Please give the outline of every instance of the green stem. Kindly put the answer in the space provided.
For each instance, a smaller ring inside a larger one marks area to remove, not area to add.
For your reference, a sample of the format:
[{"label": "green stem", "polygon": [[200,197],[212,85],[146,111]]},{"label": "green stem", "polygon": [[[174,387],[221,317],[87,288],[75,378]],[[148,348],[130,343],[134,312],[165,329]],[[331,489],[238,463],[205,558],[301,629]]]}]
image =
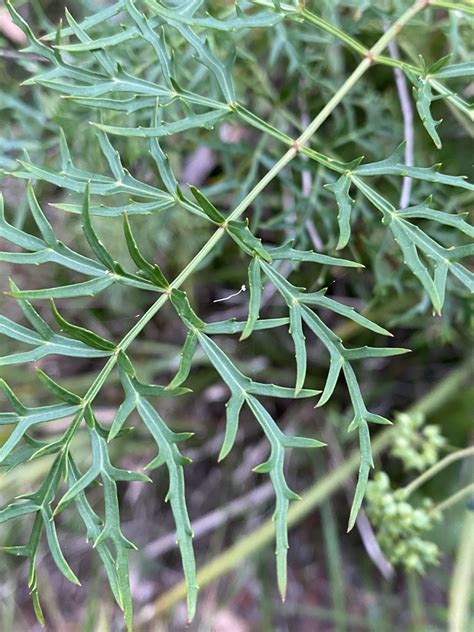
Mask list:
[{"label": "green stem", "polygon": [[[205,565],[198,571],[197,578],[198,584],[201,588],[219,578],[241,564],[246,559],[252,557],[274,539],[274,522],[270,518],[258,528]],[[288,512],[288,527],[295,525],[344,485],[347,480],[354,475],[359,465],[360,456],[358,451],[354,451],[342,465],[330,473],[322,480],[316,482],[303,493],[300,501],[291,505]],[[406,411],[409,415],[418,412],[428,415],[455,395],[470,375],[470,366],[465,364],[440,381],[433,389]],[[146,606],[147,615],[154,617],[167,611],[186,596],[186,582],[181,582],[162,595],[152,606]],[[372,452],[375,457],[390,445],[393,430],[389,428],[375,437],[372,446]]]},{"label": "green stem", "polygon": [[468,5],[461,2],[451,2],[443,0],[431,0],[430,5],[433,7],[446,8],[444,9],[450,10],[461,11],[469,14],[474,15],[474,7]]},{"label": "green stem", "polygon": [[[306,21],[318,27],[334,36],[338,39],[346,44],[350,48],[361,55],[365,56],[369,53],[369,49],[355,39],[333,25],[313,13],[306,8],[300,13]],[[408,70],[417,75],[423,74],[423,69],[412,64],[386,56],[377,54],[373,61],[376,63],[393,67],[397,67],[404,71]]]},{"label": "green stem", "polygon": [[351,48],[358,53],[364,56],[367,54],[368,50],[365,46],[349,35],[342,30],[305,8],[299,14],[308,22],[330,34],[346,44],[350,48]]},{"label": "green stem", "polygon": [[470,609],[470,604],[472,596],[472,587],[474,579],[474,539],[472,535],[474,532],[474,512],[466,510],[460,538],[460,542],[453,571],[449,593],[449,632],[463,632],[469,629]]},{"label": "green stem", "polygon": [[473,482],[463,488],[450,496],[430,510],[430,513],[441,512],[445,511],[452,506],[456,504],[468,496],[474,493],[474,482]]},{"label": "green stem", "polygon": [[[426,0],[417,0],[414,4],[404,12],[382,36],[358,66],[296,141],[244,198],[227,218],[227,222],[238,219],[248,208],[261,192],[298,153],[311,137],[330,115],[370,66],[373,60],[387,45],[390,41],[410,19],[426,6]],[[190,275],[195,271],[226,233],[225,226],[220,226],[207,242],[170,285],[169,290],[154,303],[126,335],[118,345],[115,354],[111,356],[85,395],[84,402],[89,405],[100,391],[108,376],[116,364],[119,351],[125,351],[133,341],[168,300],[172,289],[178,289]]]},{"label": "green stem", "polygon": [[470,447],[460,450],[448,455],[440,461],[424,472],[401,490],[404,492],[405,498],[407,498],[417,489],[427,481],[452,463],[464,458],[471,456],[474,456],[474,446],[470,446]]},{"label": "green stem", "polygon": [[[283,12],[284,10],[286,16],[299,21],[303,20],[317,27],[335,37],[357,53],[365,57],[369,54],[370,50],[354,38],[346,33],[342,30],[306,8],[297,9],[293,6],[284,4],[279,4]],[[412,64],[386,56],[379,54],[384,47],[380,51],[376,53],[373,62],[393,67],[397,67],[403,70],[409,70],[418,75],[423,74],[423,69]],[[254,0],[255,3],[269,8],[274,8],[273,0]],[[419,0],[418,4],[419,6],[415,13],[426,6],[427,2],[424,0]]]},{"label": "green stem", "polygon": [[[314,13],[305,8],[299,10],[290,5],[281,4],[280,7],[290,19],[300,20],[302,19],[332,35],[348,46],[352,50],[361,55],[366,56],[370,53],[369,49],[352,37]],[[424,69],[412,64],[383,55],[377,54],[373,61],[375,63],[398,68],[403,71],[409,71],[418,76],[424,76]],[[472,112],[447,88],[430,76],[428,80],[432,88],[458,108],[467,116],[472,120]],[[435,6],[451,10],[460,10],[466,13],[474,14],[474,8],[462,3],[446,2],[442,0],[424,0],[424,6]],[[272,0],[254,0],[257,4],[271,8],[275,8]]]}]

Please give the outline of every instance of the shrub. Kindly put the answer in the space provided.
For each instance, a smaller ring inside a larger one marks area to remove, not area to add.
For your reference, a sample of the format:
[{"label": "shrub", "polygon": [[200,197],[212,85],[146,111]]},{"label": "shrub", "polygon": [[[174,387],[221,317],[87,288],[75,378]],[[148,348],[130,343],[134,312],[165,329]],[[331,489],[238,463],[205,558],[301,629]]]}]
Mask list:
[{"label": "shrub", "polygon": [[[283,597],[286,589],[287,510],[298,495],[288,486],[285,459],[290,449],[313,449],[325,446],[318,436],[299,437],[284,431],[276,419],[273,398],[311,398],[324,407],[338,390],[339,401],[352,407],[347,430],[358,435],[360,450],[359,472],[348,527],[354,527],[373,464],[370,435],[375,424],[388,424],[395,401],[382,415],[364,393],[369,383],[388,388],[377,368],[394,362],[405,371],[422,357],[395,359],[409,350],[380,340],[392,334],[366,315],[381,314],[385,325],[417,328],[427,347],[436,347],[441,336],[460,339],[468,326],[473,276],[466,262],[474,232],[464,216],[474,188],[460,172],[469,152],[458,144],[471,112],[462,92],[473,67],[466,60],[466,17],[474,11],[464,3],[418,0],[412,3],[325,2],[316,12],[300,3],[282,4],[266,0],[206,8],[201,0],[174,3],[123,0],[77,21],[66,11],[67,25],[39,38],[9,2],[7,8],[29,42],[22,66],[29,99],[36,99],[50,116],[39,121],[43,139],[15,165],[12,154],[4,164],[5,175],[27,181],[28,218],[20,209],[10,222],[1,207],[0,236],[6,246],[0,257],[5,275],[26,266],[31,290],[11,281],[8,293],[22,310],[25,325],[1,315],[0,333],[18,342],[0,358],[0,366],[33,365],[50,354],[92,363],[97,373],[83,393],[62,386],[62,370],[55,376],[36,369],[45,396],[26,406],[3,379],[1,384],[10,411],[0,413],[0,424],[13,427],[0,449],[1,464],[21,471],[27,461],[52,457],[51,466],[38,490],[15,499],[0,511],[2,521],[24,516],[34,519],[28,541],[7,550],[30,559],[29,584],[38,618],[42,620],[36,571],[38,550],[43,534],[57,568],[72,582],[79,583],[61,550],[55,518],[74,505],[108,576],[111,589],[130,629],[133,621],[127,562],[134,545],[123,535],[117,486],[120,481],[149,481],[147,474],[113,466],[110,451],[116,438],[129,436],[128,418],[137,415],[156,444],[157,454],[144,469],[167,468],[169,480],[168,494],[188,589],[188,617],[193,619],[197,595],[196,567],[186,500],[184,443],[193,433],[175,430],[162,413],[162,398],[191,397],[187,384],[199,350],[228,389],[225,434],[218,460],[224,459],[235,445],[242,410],[251,415],[268,441],[269,457],[253,471],[269,475],[275,492],[275,527],[278,586]],[[134,346],[165,307],[174,311],[169,320],[184,339],[177,371],[165,368],[161,386],[143,379]],[[82,310],[93,314],[95,304],[89,297],[110,296],[125,317],[118,333],[85,325]],[[123,393],[111,426],[99,422],[95,409],[116,369]],[[294,384],[276,386],[270,347],[275,343],[285,349],[285,363],[296,361]],[[259,352],[268,352],[268,380],[260,380],[246,360],[260,337]],[[78,462],[73,445],[86,428],[91,446],[88,466]],[[361,346],[345,343],[335,315],[353,322]],[[203,148],[205,176],[200,178],[183,163]],[[104,510],[93,507],[86,493],[99,480]],[[64,418],[68,425],[52,437],[35,431]],[[326,350],[327,374],[323,379],[312,349]],[[240,302],[231,302],[223,320],[213,302],[238,296]],[[27,130],[34,111],[27,105],[17,116]],[[448,159],[448,169],[430,163],[439,150]],[[437,45],[427,41],[436,16]],[[218,278],[222,268],[225,285],[235,286],[227,294]],[[54,192],[54,202],[49,209],[41,201]],[[245,317],[238,308],[248,295]],[[441,125],[437,111],[451,117]],[[287,350],[286,329],[294,350]],[[460,19],[448,21],[453,8]],[[22,91],[8,105],[15,108]],[[42,307],[49,300],[51,318]],[[335,288],[350,300],[341,302]],[[351,304],[370,306],[359,312]],[[227,342],[237,335],[242,345]],[[182,181],[189,172],[195,183]],[[397,35],[402,51],[393,46]]]}]

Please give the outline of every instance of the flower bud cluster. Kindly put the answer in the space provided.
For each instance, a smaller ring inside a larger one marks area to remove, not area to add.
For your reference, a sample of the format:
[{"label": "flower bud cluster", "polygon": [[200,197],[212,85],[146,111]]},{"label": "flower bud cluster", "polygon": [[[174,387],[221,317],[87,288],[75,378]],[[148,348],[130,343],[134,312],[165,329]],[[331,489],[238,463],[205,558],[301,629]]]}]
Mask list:
[{"label": "flower bud cluster", "polygon": [[384,472],[379,472],[368,484],[366,493],[367,513],[376,532],[377,539],[386,557],[394,564],[401,564],[406,570],[423,573],[426,565],[437,564],[439,553],[437,545],[423,538],[433,527],[436,521],[440,520],[440,513],[433,511],[433,502],[429,499],[424,499],[421,507],[415,508],[407,500],[403,490],[392,491],[389,478]]},{"label": "flower bud cluster", "polygon": [[394,436],[391,451],[391,455],[401,460],[405,469],[422,471],[434,464],[438,460],[440,451],[446,446],[446,439],[441,433],[437,425],[424,425],[424,415],[417,413],[410,414],[406,413],[399,413],[396,417],[396,422]]}]

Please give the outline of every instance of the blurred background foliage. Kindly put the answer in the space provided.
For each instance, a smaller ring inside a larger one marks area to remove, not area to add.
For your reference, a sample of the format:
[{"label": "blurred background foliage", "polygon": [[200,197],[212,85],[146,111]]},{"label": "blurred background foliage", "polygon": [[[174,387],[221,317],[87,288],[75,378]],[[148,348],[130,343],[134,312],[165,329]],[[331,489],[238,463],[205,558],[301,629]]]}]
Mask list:
[{"label": "blurred background foliage", "polygon": [[[345,534],[354,470],[347,475],[290,531],[288,598],[284,605],[279,601],[273,569],[273,546],[270,539],[202,588],[197,619],[188,629],[237,632],[277,630],[320,631],[446,630],[452,620],[453,596],[464,580],[458,561],[472,555],[472,518],[463,502],[451,508],[429,536],[439,545],[440,561],[422,576],[388,568],[380,551],[371,561],[366,549],[375,543],[369,526]],[[358,372],[366,401],[382,416],[411,408],[428,393],[438,404],[428,407],[425,421],[438,426],[450,449],[471,443],[474,390],[465,380],[473,340],[472,303],[463,291],[452,290],[441,316],[432,317],[431,306],[417,280],[400,262],[400,255],[368,202],[357,196],[352,239],[342,255],[365,264],[363,271],[300,266],[293,281],[312,290],[330,284],[331,295],[360,310],[394,333],[397,346],[413,349],[409,356],[368,360]],[[193,400],[165,400],[163,412],[174,431],[194,430],[187,452],[194,462],[186,474],[191,521],[199,521],[196,548],[199,566],[216,564],[235,541],[251,542],[257,527],[271,516],[272,495],[268,484],[250,470],[265,457],[266,447],[251,420],[242,419],[235,450],[222,464],[215,463],[224,432],[225,391],[203,355],[198,355],[188,385],[197,394]],[[293,137],[323,107],[359,60],[334,37],[309,24],[285,21],[272,28],[233,33],[212,32],[212,47],[226,57],[230,37],[236,50],[234,77],[241,102],[265,120]],[[25,41],[0,7],[0,165],[7,215],[14,225],[31,229],[23,180],[13,177],[25,150],[35,164],[57,167],[59,129],[63,129],[76,165],[98,173],[108,172],[90,122],[94,111],[41,86],[21,84],[42,64],[33,53],[18,54]],[[140,548],[132,557],[132,593],[138,608],[137,630],[184,630],[184,604],[166,593],[181,580],[181,569],[173,538],[173,521],[164,500],[168,481],[159,469],[151,485],[121,483],[120,500],[125,532]],[[163,146],[181,183],[198,185],[222,210],[232,208],[283,152],[280,143],[239,122],[225,123],[212,130],[194,130],[165,139]],[[292,170],[284,170],[251,208],[251,227],[270,242],[274,233],[296,239],[300,247],[333,252],[338,239],[335,197],[322,185],[334,182],[334,176],[317,163],[301,161]],[[377,65],[362,78],[316,135],[315,146],[327,155],[345,161],[364,154],[370,163],[392,153],[405,132],[392,68]],[[59,521],[65,553],[82,580],[82,589],[67,584],[46,555],[41,569],[48,629],[93,632],[121,629],[121,619],[87,544],[78,535],[75,512],[64,512]],[[272,403],[272,413],[285,430],[321,438],[331,447],[317,453],[294,452],[289,462],[288,475],[291,486],[301,492],[345,467],[354,439],[346,433],[349,401],[342,387],[322,410],[304,402]],[[159,263],[168,278],[174,278],[211,235],[211,228],[193,216],[170,209],[134,219],[134,230],[146,255]],[[453,64],[469,60],[473,22],[464,13],[438,8],[419,14],[397,38],[401,58],[417,64],[421,54],[428,65],[451,51]],[[246,280],[246,263],[232,242],[215,248],[204,269],[186,282],[185,289],[205,321],[247,316],[245,294],[220,304],[213,301],[237,291]],[[415,121],[415,165],[442,162],[447,173],[472,175],[473,133],[469,120],[441,99],[433,107],[436,119],[441,118],[442,151],[437,151],[420,123]],[[146,292],[115,286],[94,299],[76,299],[71,319],[109,338],[120,339],[150,303]],[[401,1],[330,0],[306,5],[368,47],[408,3]],[[142,380],[169,379],[176,370],[184,335],[169,307],[161,311],[132,348]],[[286,333],[277,329],[256,334],[249,341],[224,343],[249,376],[290,385],[293,374],[293,352]],[[26,563],[0,555],[0,628],[22,632],[36,627],[25,587]],[[77,214],[60,212],[55,205],[79,203],[77,197],[43,181],[34,188],[57,232],[81,249],[83,239]],[[83,392],[92,381],[97,366],[91,361],[50,358],[37,363],[66,387]],[[410,204],[416,205],[432,194],[440,211],[467,212],[472,204],[473,192],[415,181]],[[139,179],[152,184],[159,178],[142,139],[119,137],[113,139],[128,169]],[[65,3],[43,0],[16,1],[12,4],[41,36],[54,30]],[[153,456],[149,441],[138,425],[136,432],[112,444],[114,460],[121,467],[140,468]],[[190,88],[209,80],[178,33],[170,32],[177,80]],[[454,464],[422,489],[422,494],[439,503],[472,477],[472,468],[464,462]],[[148,47],[139,39],[135,44],[115,47],[115,56],[134,74],[153,80],[158,70]],[[1,501],[37,486],[47,469],[48,459],[33,461],[22,470],[21,482],[14,472],[1,475]],[[27,403],[43,398],[29,369],[2,366],[0,372]],[[121,243],[121,218],[95,218],[95,226],[117,261],[129,263]],[[106,425],[111,421],[122,394],[115,374],[103,392],[96,414]],[[326,321],[354,346],[370,344],[377,336],[330,315]],[[375,459],[397,488],[410,480],[400,461],[382,449]],[[314,339],[308,345],[309,387],[319,388],[327,363]],[[0,290],[7,290],[10,275],[20,287],[30,287],[33,269],[6,264]],[[101,1],[71,0],[65,4],[77,21],[109,4]],[[41,285],[53,286],[74,280],[74,275],[49,265],[41,266]],[[401,178],[383,177],[384,195],[396,205],[400,194]],[[474,85],[463,78],[452,81],[452,88],[469,101]],[[439,384],[461,366],[456,384],[436,401]],[[22,526],[6,524],[0,532],[2,543],[19,538]],[[81,433],[75,442],[83,463],[88,464],[89,443]],[[429,234],[450,241],[449,227],[426,224]],[[279,306],[267,293],[264,317],[280,316]],[[2,298],[2,314],[18,318],[16,303]],[[148,125],[140,111],[128,114],[129,126]],[[2,338],[0,356],[11,350],[13,343]],[[214,13],[233,3],[206,3]],[[108,27],[101,24],[94,36],[106,35]],[[209,98],[217,90],[209,83]]]}]

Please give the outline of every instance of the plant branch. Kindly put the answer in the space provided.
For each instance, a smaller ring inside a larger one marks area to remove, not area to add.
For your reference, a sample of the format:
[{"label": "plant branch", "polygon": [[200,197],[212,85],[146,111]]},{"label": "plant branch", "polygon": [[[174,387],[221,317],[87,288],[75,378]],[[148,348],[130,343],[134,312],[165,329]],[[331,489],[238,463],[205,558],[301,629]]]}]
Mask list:
[{"label": "plant branch", "polygon": [[474,446],[470,446],[470,447],[457,451],[448,455],[423,473],[402,489],[407,499],[411,494],[428,480],[453,463],[467,457],[474,456]]},{"label": "plant branch", "polygon": [[445,511],[465,498],[473,494],[474,492],[474,483],[471,483],[466,486],[460,490],[451,495],[431,509],[430,513],[441,512]]},{"label": "plant branch", "polygon": [[[394,67],[394,75],[403,118],[405,146],[404,161],[407,166],[414,166],[414,134],[413,121],[414,117],[411,99],[406,79],[404,74],[399,67]],[[401,209],[408,207],[410,202],[412,185],[412,178],[405,176],[403,182],[399,205]],[[397,44],[395,40],[391,40],[388,45],[388,49],[392,57],[396,60],[400,58]]]},{"label": "plant branch", "polygon": [[[211,583],[237,566],[245,559],[253,556],[272,541],[274,537],[274,522],[270,519],[201,568],[197,576],[201,588]],[[357,449],[340,467],[329,474],[322,480],[316,482],[301,495],[301,500],[291,506],[288,512],[288,526],[295,525],[339,489],[354,475],[359,465],[359,452]],[[453,397],[467,380],[470,374],[470,366],[466,363],[442,380],[428,393],[406,411],[409,415],[418,412],[428,415]],[[138,617],[138,621],[144,623],[169,610],[186,595],[186,584],[181,582],[159,597],[155,602],[144,607]],[[375,457],[390,445],[393,429],[389,428],[378,435],[372,443],[372,452]]]},{"label": "plant branch", "polygon": [[[344,83],[288,150],[273,166],[228,216],[226,223],[238,219],[249,207],[255,199],[280,172],[286,165],[290,163],[318,129],[325,121],[371,65],[377,55],[379,55],[405,24],[427,5],[426,0],[418,0],[405,11],[380,38]],[[226,233],[225,225],[219,227],[207,242],[170,285],[169,290],[163,294],[159,298],[147,311],[121,341],[117,347],[114,355],[109,359],[84,397],[84,402],[89,405],[96,397],[116,363],[120,351],[125,351],[148,323],[158,312],[168,300],[172,289],[178,289],[191,274],[196,270]]]},{"label": "plant branch", "polygon": [[[341,41],[348,47],[360,55],[367,56],[370,51],[361,43],[337,27],[305,8],[298,9],[291,5],[280,4],[281,10],[285,12],[288,17],[306,21],[332,35]],[[398,68],[402,71],[408,71],[417,76],[423,76],[424,69],[417,66],[389,56],[377,54],[373,62],[379,64]],[[458,101],[449,89],[430,76],[428,80],[432,88],[460,110],[473,121],[473,114],[466,106]],[[474,14],[474,8],[464,3],[445,2],[441,0],[422,0],[423,7],[435,6],[449,10],[458,10],[470,14]],[[274,4],[272,0],[254,0],[255,4],[273,8]]]}]

